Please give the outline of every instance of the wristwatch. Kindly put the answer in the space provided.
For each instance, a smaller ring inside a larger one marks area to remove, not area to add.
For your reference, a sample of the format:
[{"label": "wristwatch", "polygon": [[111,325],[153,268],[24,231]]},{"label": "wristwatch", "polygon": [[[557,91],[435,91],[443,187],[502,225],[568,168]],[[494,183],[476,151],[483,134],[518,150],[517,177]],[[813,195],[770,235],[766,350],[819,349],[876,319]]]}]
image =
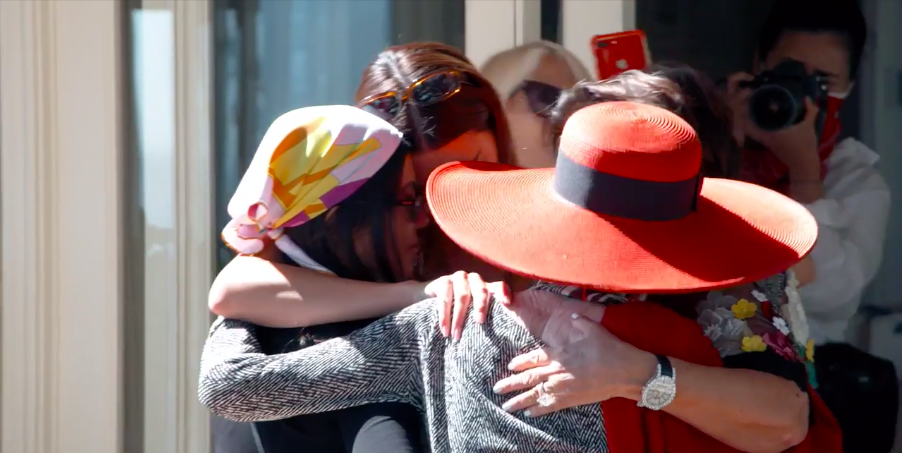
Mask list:
[{"label": "wristwatch", "polygon": [[656,355],[658,362],[656,373],[645,385],[642,390],[640,399],[637,404],[640,407],[646,408],[657,411],[662,409],[671,403],[674,399],[676,395],[676,381],[675,370],[666,356],[660,355]]}]

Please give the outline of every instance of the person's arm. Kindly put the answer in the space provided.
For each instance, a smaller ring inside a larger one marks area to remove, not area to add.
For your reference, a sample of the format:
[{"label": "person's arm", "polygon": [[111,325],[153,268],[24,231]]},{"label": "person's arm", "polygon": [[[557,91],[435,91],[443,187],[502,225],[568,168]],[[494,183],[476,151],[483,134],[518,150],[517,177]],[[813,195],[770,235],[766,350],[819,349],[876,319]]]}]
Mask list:
[{"label": "person's arm", "polygon": [[800,288],[814,281],[815,275],[815,269],[813,261],[810,256],[808,256],[792,267],[798,282],[798,287]]},{"label": "person's arm", "polygon": [[[753,453],[779,453],[803,441],[808,431],[808,402],[805,366],[800,359],[788,325],[773,320],[783,310],[755,298],[755,293],[764,298],[763,291],[751,292],[751,287],[737,288],[728,294],[714,293],[699,305],[698,323],[723,358],[724,368],[699,365],[670,357],[677,375],[677,397],[664,410],[712,437],[736,449]],[[531,351],[514,359],[509,366],[520,373],[498,382],[496,390],[502,393],[530,389],[505,403],[506,410],[528,409],[531,416],[538,416],[570,407],[600,402],[617,397],[640,401],[642,388],[655,372],[657,361],[654,355],[620,339],[603,327],[581,315],[575,318],[571,330],[579,332],[579,339],[560,346]],[[675,319],[667,321],[675,333],[699,328],[690,320],[671,314]],[[552,396],[554,402],[546,407],[536,405],[537,385],[543,381],[545,393]],[[668,334],[647,332],[653,338],[667,338]],[[675,337],[666,341],[678,345],[686,338]],[[658,320],[660,314],[649,312],[643,316]],[[623,306],[642,303],[626,302]]]},{"label": "person's arm", "polygon": [[378,283],[342,279],[331,275],[254,256],[237,256],[217,276],[210,290],[208,303],[213,313],[227,318],[243,320],[267,327],[282,328],[300,327],[379,317],[398,311],[424,297],[425,284],[420,282]]},{"label": "person's arm", "polygon": [[832,312],[845,306],[850,317],[857,309],[856,299],[875,276],[881,264],[890,206],[890,191],[875,172],[869,180],[862,183],[871,185],[851,196],[838,200],[823,198],[806,206],[816,219],[819,227],[818,240],[810,255],[814,270],[812,280],[799,289],[806,313],[814,315]]},{"label": "person's arm", "polygon": [[219,318],[214,324],[203,351],[199,384],[199,400],[215,414],[235,421],[259,421],[281,419],[303,414],[324,412],[378,402],[404,402],[422,408],[422,380],[414,378],[420,374],[420,354],[438,334],[434,326],[437,315],[432,301],[426,301],[381,319],[347,337],[330,340],[295,352],[268,356],[262,353],[256,338],[254,325],[241,321]]},{"label": "person's arm", "polygon": [[711,293],[697,306],[698,322],[721,355],[724,367],[709,367],[673,359],[674,366],[679,368],[678,398],[665,410],[730,445],[749,452],[781,452],[803,441],[808,432],[809,420],[808,380],[805,347],[797,342],[793,333],[793,321],[800,322],[791,316],[790,301],[786,293],[788,281],[785,275],[775,275],[756,284]]},{"label": "person's arm", "polygon": [[[797,445],[805,439],[809,424],[809,408],[808,395],[793,382],[768,373],[745,369],[708,367],[670,358],[677,373],[678,391],[675,400],[662,410],[692,425],[709,435],[734,448],[751,453],[778,453]],[[636,401],[640,400],[642,387],[653,374],[657,363],[653,355],[649,354],[644,360],[644,371],[638,374],[623,396]]]}]

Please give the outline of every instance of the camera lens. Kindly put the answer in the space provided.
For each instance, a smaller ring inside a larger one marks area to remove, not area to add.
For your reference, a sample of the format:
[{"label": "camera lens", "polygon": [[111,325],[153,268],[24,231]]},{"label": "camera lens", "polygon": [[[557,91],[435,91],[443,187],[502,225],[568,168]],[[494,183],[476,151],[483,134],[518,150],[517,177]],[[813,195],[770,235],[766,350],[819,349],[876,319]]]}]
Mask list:
[{"label": "camera lens", "polygon": [[767,85],[761,87],[753,93],[749,101],[749,108],[750,118],[761,130],[775,131],[791,126],[798,115],[799,107],[792,93],[784,87],[779,85]]}]

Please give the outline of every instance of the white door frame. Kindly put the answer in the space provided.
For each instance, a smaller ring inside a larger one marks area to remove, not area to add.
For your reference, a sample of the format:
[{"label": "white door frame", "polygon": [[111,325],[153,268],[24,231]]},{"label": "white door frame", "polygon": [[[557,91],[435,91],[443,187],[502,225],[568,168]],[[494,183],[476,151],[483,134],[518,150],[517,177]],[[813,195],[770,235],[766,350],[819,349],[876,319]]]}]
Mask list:
[{"label": "white door frame", "polygon": [[[143,61],[144,66],[172,69],[172,73],[158,73],[171,81],[164,93],[150,93],[150,95],[174,96],[160,105],[172,105],[172,112],[144,111],[144,115],[160,115],[149,120],[158,124],[172,122],[162,129],[174,131],[173,141],[162,152],[172,155],[172,178],[166,178],[173,186],[160,191],[173,194],[174,229],[164,236],[172,242],[155,245],[176,250],[174,254],[159,253],[152,261],[145,261],[145,274],[131,278],[145,278],[143,288],[143,369],[143,447],[144,453],[205,453],[210,451],[209,412],[197,400],[197,384],[201,351],[212,319],[207,306],[207,294],[213,277],[214,243],[213,213],[212,102],[212,6],[210,1],[144,0],[135,14],[172,14],[171,36],[143,36],[143,38],[171,44],[174,62]],[[161,181],[146,173],[144,178],[159,190]],[[129,259],[146,259],[141,253]],[[145,275],[164,284],[155,285]]]},{"label": "white door frame", "polygon": [[122,139],[121,104],[120,2],[114,1],[66,0],[0,0],[0,144],[2,201],[2,451],[12,453],[118,453],[121,449],[121,253],[120,168]]},{"label": "white door frame", "polygon": [[[136,152],[125,145],[130,92],[124,92],[132,58],[122,46],[126,39],[124,2],[109,0],[7,0],[0,2],[0,179],[2,186],[2,427],[0,451],[20,453],[121,453],[124,442],[123,382],[126,360],[122,353],[124,261],[144,256],[123,257],[124,223],[125,153]],[[148,301],[163,304],[164,332],[153,332],[172,341],[145,343],[145,357],[157,357],[162,366],[149,368],[143,377],[145,397],[160,399],[153,407],[164,420],[144,419],[144,439],[156,439],[166,453],[204,453],[209,451],[208,412],[197,402],[196,391],[200,352],[210,321],[205,301],[212,274],[212,216],[210,3],[206,1],[170,1],[167,6],[174,12],[174,83],[176,95],[172,116],[176,121],[174,173],[177,251],[171,262],[177,274],[174,299]]]},{"label": "white door frame", "polygon": [[465,51],[467,56],[477,68],[481,67],[492,55],[519,45],[541,39],[541,0],[465,0]]},{"label": "white door frame", "polygon": [[178,449],[175,453],[206,453],[210,451],[209,411],[198,402],[197,390],[201,353],[208,334],[212,318],[206,303],[210,285],[214,276],[215,248],[214,242],[220,238],[214,232],[213,202],[214,198],[213,121],[214,104],[212,3],[208,0],[202,1],[172,0],[176,13],[176,48],[182,51],[177,53],[176,70],[176,116],[179,120],[177,131],[177,170],[176,188],[179,225],[178,266],[179,270],[178,333]]}]

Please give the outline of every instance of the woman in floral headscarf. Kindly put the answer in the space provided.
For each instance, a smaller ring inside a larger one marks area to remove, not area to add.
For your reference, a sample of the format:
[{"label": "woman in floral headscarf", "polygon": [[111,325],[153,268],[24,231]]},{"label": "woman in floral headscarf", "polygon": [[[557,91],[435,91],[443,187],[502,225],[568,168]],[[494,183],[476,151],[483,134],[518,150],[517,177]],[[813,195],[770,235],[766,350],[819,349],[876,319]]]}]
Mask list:
[{"label": "woman in floral headscarf", "polygon": [[[358,277],[359,273],[326,274],[278,260],[280,253],[267,238],[263,238],[263,249],[255,255],[240,254],[222,270],[211,287],[208,303],[213,313],[229,318],[240,319],[271,328],[294,328],[373,318],[395,312],[427,297],[438,297],[442,331],[445,336],[459,336],[468,305],[473,304],[481,320],[486,312],[490,291],[499,300],[505,301],[505,288],[499,284],[486,284],[477,272],[496,281],[502,273],[458,249],[436,229],[426,233],[429,252],[425,258],[435,262],[423,266],[417,265],[414,273],[395,280],[376,280]],[[385,49],[366,69],[355,99],[359,106],[382,117],[403,134],[402,148],[410,154],[417,183],[410,188],[409,203],[421,207],[420,188],[431,170],[445,162],[457,160],[507,161],[510,151],[510,133],[501,103],[494,89],[458,49],[436,43],[414,43]],[[229,435],[213,435],[216,443],[228,444],[226,450],[216,453],[246,453],[235,449],[231,437],[250,438],[250,431],[220,418],[214,418],[214,433],[240,431]],[[372,212],[366,211],[353,221],[365,221]],[[458,272],[445,277],[453,269],[466,269],[475,273]]]},{"label": "woman in floral headscarf", "polygon": [[[421,253],[417,232],[429,223],[421,196],[416,188],[410,155],[400,148],[401,132],[376,116],[351,106],[325,106],[293,110],[274,120],[228,206],[233,220],[223,229],[222,240],[240,254],[260,256],[269,262],[286,264],[363,282],[395,282],[413,279]],[[411,453],[420,451],[421,418],[412,406],[404,404],[371,404],[345,410],[253,424],[257,452],[392,452]],[[258,341],[266,354],[288,352],[352,332],[370,323],[365,320],[329,323],[303,328],[260,328]],[[242,428],[240,424],[225,421],[216,427]],[[226,449],[242,448],[230,444]]]}]

